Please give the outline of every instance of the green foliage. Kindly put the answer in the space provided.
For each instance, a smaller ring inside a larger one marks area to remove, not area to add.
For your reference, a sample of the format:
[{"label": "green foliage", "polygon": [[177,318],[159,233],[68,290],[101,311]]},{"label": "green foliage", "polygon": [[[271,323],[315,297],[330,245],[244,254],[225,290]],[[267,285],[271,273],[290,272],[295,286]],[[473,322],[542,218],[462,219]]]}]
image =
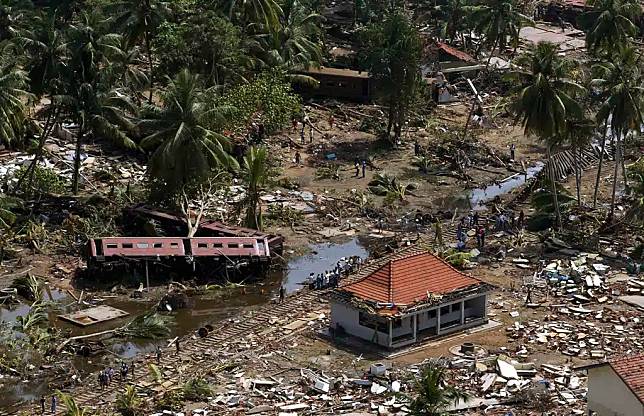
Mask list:
[{"label": "green foliage", "polygon": [[491,55],[497,46],[502,50],[507,44],[508,36],[511,40],[513,45],[518,45],[520,28],[523,26],[534,26],[534,21],[520,12],[521,4],[516,0],[488,0],[472,7],[470,18],[474,24],[474,31],[482,35],[484,44],[492,47]]},{"label": "green foliage", "polygon": [[316,169],[315,175],[316,179],[325,179],[340,180],[342,176],[341,172],[342,166],[338,164],[326,163]]},{"label": "green foliage", "polygon": [[246,210],[245,221],[245,226],[259,230],[263,230],[263,216],[260,195],[263,188],[269,179],[270,170],[268,163],[268,156],[266,148],[262,147],[250,147],[244,157],[244,162],[242,168],[242,178],[244,185],[246,191],[244,197],[240,202],[240,208]]},{"label": "green foliage", "polygon": [[179,411],[183,409],[184,400],[182,391],[176,390],[171,390],[163,393],[162,397],[155,401],[155,406],[157,410],[164,410]]},{"label": "green foliage", "polygon": [[206,10],[199,13],[189,13],[185,18],[177,22],[166,22],[160,26],[155,42],[155,52],[159,59],[158,72],[167,76],[174,77],[183,68],[188,68],[191,72],[201,74],[207,86],[218,85],[226,85],[231,81],[236,81],[240,79],[250,62],[246,54],[246,46],[243,42],[240,29],[211,10]]},{"label": "green foliage", "polygon": [[302,224],[304,220],[304,215],[302,211],[292,208],[292,207],[279,204],[271,204],[268,208],[267,220],[270,222],[270,225],[284,225],[293,226]]},{"label": "green foliage", "polygon": [[136,391],[136,387],[132,385],[127,385],[124,391],[116,395],[116,399],[115,406],[118,412],[123,416],[138,416],[143,414],[142,407],[142,400],[138,396]]},{"label": "green foliage", "polygon": [[116,331],[119,336],[134,338],[139,338],[158,339],[166,337],[170,334],[170,326],[172,322],[172,318],[152,311],[138,316]]},{"label": "green foliage", "polygon": [[[32,189],[36,194],[59,194],[63,193],[68,185],[67,181],[57,173],[51,169],[39,166],[36,166],[33,173]],[[23,165],[15,174],[14,176],[20,178],[25,174],[28,168]],[[21,187],[18,191],[22,193],[27,193],[26,188],[27,184],[24,180]]]},{"label": "green foliage", "polygon": [[364,65],[376,82],[379,99],[383,104],[389,107],[387,134],[394,128],[394,136],[397,140],[401,135],[401,130],[408,116],[409,112],[420,96],[420,92],[422,85],[420,70],[422,51],[422,42],[417,28],[404,10],[395,8],[384,16],[380,22],[371,24],[361,34],[363,48],[360,52]]},{"label": "green foliage", "polygon": [[406,184],[400,183],[398,179],[394,176],[391,176],[385,173],[379,173],[375,175],[373,180],[368,183],[368,188],[371,193],[381,196],[385,196],[385,202],[390,204],[397,201],[403,202],[408,191],[415,189],[415,185],[411,183]]},{"label": "green foliage", "polygon": [[17,218],[13,210],[22,207],[23,203],[21,199],[15,197],[11,197],[0,193],[0,229],[4,227],[3,233],[6,233],[6,229],[7,229],[13,224],[14,224]]},{"label": "green foliage", "polygon": [[633,200],[633,207],[632,205],[633,216],[641,221],[644,221],[644,158],[640,158],[638,161],[628,166],[628,172],[630,179],[627,190],[630,196]]},{"label": "green foliage", "polygon": [[200,401],[205,400],[213,394],[213,390],[209,383],[203,378],[193,378],[185,383],[182,389],[183,397],[188,400],[193,401]]},{"label": "green foliage", "polygon": [[236,161],[230,154],[231,147],[228,138],[219,133],[227,117],[233,110],[229,105],[217,106],[209,102],[201,84],[200,77],[191,73],[187,70],[183,70],[171,81],[167,90],[161,95],[162,107],[148,106],[144,109],[143,117],[138,126],[145,136],[141,142],[141,147],[152,152],[149,167],[149,176],[158,183],[156,193],[160,199],[173,199],[186,184],[207,179],[216,168],[236,169],[238,165]]},{"label": "green foliage", "polygon": [[89,410],[78,405],[73,397],[69,394],[58,391],[56,393],[64,409],[63,412],[63,416],[89,416]]},{"label": "green foliage", "polygon": [[161,383],[162,379],[163,381],[163,376],[161,371],[158,366],[152,363],[148,363],[148,371],[150,375],[151,378],[157,383]]},{"label": "green foliage", "polygon": [[28,273],[27,275],[16,277],[12,282],[10,287],[15,288],[20,296],[31,301],[42,301],[42,281],[32,274]]},{"label": "green foliage", "polygon": [[428,173],[431,167],[431,159],[426,156],[419,156],[421,157],[416,157],[412,163],[412,165],[418,167],[420,172],[426,174]]},{"label": "green foliage", "polygon": [[582,29],[586,31],[586,43],[589,50],[594,53],[603,53],[610,55],[614,52],[627,45],[630,39],[638,34],[638,29],[634,22],[642,16],[642,10],[639,2],[631,0],[592,0],[587,3],[593,9],[579,16],[578,21]]},{"label": "green foliage", "polygon": [[35,328],[48,320],[46,308],[42,302],[36,301],[31,306],[30,310],[26,315],[22,316],[18,316],[16,319],[15,329],[26,334],[27,334]]},{"label": "green foliage", "polygon": [[438,416],[443,414],[451,404],[455,404],[460,400],[464,401],[468,396],[457,388],[446,383],[445,376],[445,368],[435,363],[430,363],[423,368],[420,379],[416,380],[414,388],[414,392],[416,396],[412,401],[409,406],[412,415],[417,416]]},{"label": "green foliage", "polygon": [[[549,181],[544,181],[544,188],[537,189],[531,196],[531,204],[539,214],[544,214],[551,215],[555,214],[554,199],[552,193],[552,188],[549,183]],[[559,205],[562,212],[566,212],[575,205],[576,200],[562,185],[557,183],[556,186]]]},{"label": "green foliage", "polygon": [[440,253],[440,257],[444,259],[447,263],[458,269],[463,269],[468,263],[472,255],[468,252],[461,252],[455,249],[451,248],[447,250]]},{"label": "green foliage", "polygon": [[279,130],[288,124],[293,116],[301,113],[301,99],[298,95],[294,94],[285,74],[279,71],[271,71],[262,74],[251,81],[240,85],[232,89],[222,97],[217,100],[220,105],[229,107],[232,111],[226,125],[229,130],[237,130],[245,131],[252,121],[258,121],[264,124],[267,132],[273,132]]},{"label": "green foliage", "polygon": [[24,142],[25,128],[28,118],[25,100],[31,96],[26,90],[28,83],[27,74],[16,65],[15,57],[8,47],[0,43],[0,144],[3,144],[15,146]]}]

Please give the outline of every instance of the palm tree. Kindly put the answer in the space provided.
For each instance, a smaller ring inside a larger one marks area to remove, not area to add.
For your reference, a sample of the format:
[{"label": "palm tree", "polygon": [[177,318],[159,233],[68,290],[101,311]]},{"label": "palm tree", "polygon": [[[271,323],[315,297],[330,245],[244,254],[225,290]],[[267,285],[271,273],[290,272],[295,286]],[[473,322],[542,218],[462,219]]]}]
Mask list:
[{"label": "palm tree", "polygon": [[143,119],[138,124],[144,136],[140,146],[152,152],[149,165],[149,173],[152,178],[160,181],[166,197],[173,197],[184,185],[207,178],[215,167],[234,168],[238,166],[236,161],[228,152],[230,144],[226,137],[216,132],[224,123],[225,115],[230,112],[230,108],[210,106],[206,92],[201,88],[198,76],[192,74],[187,70],[183,70],[170,82],[167,90],[161,95],[162,107],[150,106],[144,109]]},{"label": "palm tree", "polygon": [[566,119],[565,131],[564,135],[566,140],[571,146],[573,154],[577,200],[578,206],[581,206],[581,173],[580,162],[582,155],[582,149],[590,144],[595,130],[596,125],[592,120],[585,118],[578,119],[573,118]]},{"label": "palm tree", "polygon": [[242,169],[242,179],[246,189],[246,193],[244,199],[240,202],[240,207],[246,209],[245,222],[245,226],[259,230],[263,230],[263,218],[261,204],[260,194],[269,177],[268,156],[266,149],[263,147],[250,147],[244,157]]},{"label": "palm tree", "polygon": [[438,416],[448,409],[450,405],[467,400],[468,396],[455,387],[448,385],[445,381],[445,368],[434,363],[431,363],[423,368],[420,379],[415,382],[414,392],[418,395],[413,400],[409,406],[412,415],[417,416]]},{"label": "palm tree", "polygon": [[[599,121],[604,123],[610,132],[616,147],[614,179],[612,192],[610,218],[613,216],[615,203],[618,172],[619,165],[623,166],[624,174],[624,180],[626,181],[623,157],[624,141],[630,132],[640,132],[643,121],[641,109],[644,102],[644,77],[640,67],[640,56],[634,47],[625,47],[612,60],[594,65],[593,70],[595,77],[590,84],[601,91],[602,101],[596,116]],[[601,171],[601,158],[597,176],[594,199],[594,206],[596,204],[597,193]],[[601,143],[603,148],[605,143]]]},{"label": "palm tree", "polygon": [[588,50],[596,53],[601,51],[609,53],[623,46],[625,46],[629,38],[635,36],[638,32],[637,26],[632,22],[642,14],[641,7],[638,1],[628,0],[588,0],[588,6],[592,6],[593,9],[579,16],[578,20],[580,25],[586,32],[586,42]]},{"label": "palm tree", "polygon": [[151,104],[152,98],[153,54],[151,45],[155,30],[163,21],[168,12],[166,3],[162,0],[120,0],[115,3],[109,4],[107,12],[114,15],[113,26],[114,30],[124,33],[127,44],[127,49],[142,41],[146,49],[148,69],[149,101]]},{"label": "palm tree", "polygon": [[25,125],[27,122],[27,108],[23,99],[31,97],[31,94],[26,91],[28,84],[28,78],[26,73],[16,65],[15,58],[9,55],[9,45],[0,43],[0,143],[4,143],[8,145],[14,145],[19,143],[24,139]]},{"label": "palm tree", "polygon": [[282,13],[281,24],[277,30],[270,31],[265,34],[259,36],[268,55],[265,61],[272,66],[284,66],[288,72],[292,72],[313,66],[319,66],[322,60],[321,46],[318,40],[320,33],[320,24],[323,19],[321,15],[312,12],[302,0],[283,0],[282,5]]},{"label": "palm tree", "polygon": [[132,149],[138,147],[125,133],[134,129],[133,117],[137,114],[137,109],[125,94],[109,85],[109,72],[105,71],[111,55],[120,52],[119,46],[123,37],[116,34],[102,34],[96,16],[83,13],[78,22],[70,26],[70,31],[68,45],[70,53],[65,88],[67,92],[63,104],[65,109],[77,124],[77,131],[72,182],[72,190],[76,195],[79,185],[82,142],[87,135],[100,136],[111,140],[123,147]]},{"label": "palm tree", "polygon": [[583,112],[579,104],[575,99],[575,95],[583,93],[584,88],[568,78],[574,63],[558,56],[558,45],[546,42],[540,42],[516,61],[522,69],[514,71],[508,74],[508,79],[517,85],[517,95],[511,106],[511,110],[524,127],[525,135],[534,135],[546,143],[550,179],[552,190],[557,226],[561,229],[561,217],[558,206],[556,184],[551,156],[552,148],[560,143],[566,126],[566,118],[580,118]]},{"label": "palm tree", "polygon": [[447,0],[442,4],[432,7],[431,13],[433,17],[437,22],[436,26],[441,39],[450,41],[450,43],[454,41],[461,30],[463,30],[465,26],[465,22],[469,16],[468,15],[472,8],[469,4],[469,0]]},{"label": "palm tree", "polygon": [[142,57],[141,49],[137,46],[130,46],[124,37],[118,49],[113,49],[110,55],[109,64],[105,70],[110,78],[108,83],[128,91],[129,95],[136,97],[139,103],[142,96],[141,92],[144,87],[149,86],[149,78],[145,71],[141,69]]},{"label": "palm tree", "polygon": [[519,11],[519,5],[516,0],[488,0],[482,4],[475,6],[471,8],[471,19],[474,24],[474,31],[483,36],[483,40],[480,44],[476,54],[477,56],[484,44],[491,45],[491,49],[487,64],[488,66],[494,52],[497,47],[501,50],[505,48],[509,36],[515,48],[518,44],[520,28],[524,26],[534,26],[534,21]]},{"label": "palm tree", "polygon": [[246,22],[263,24],[268,31],[275,31],[279,29],[280,25],[280,18],[282,10],[279,4],[274,0],[221,0],[224,11],[228,14],[231,19],[235,14],[239,14]]},{"label": "palm tree", "polygon": [[27,57],[25,66],[30,82],[30,89],[38,100],[48,96],[49,104],[44,105],[40,113],[46,117],[44,127],[41,131],[36,151],[31,163],[19,179],[15,187],[16,191],[21,188],[24,178],[28,179],[26,189],[30,191],[36,167],[43,154],[43,147],[47,138],[57,123],[60,112],[60,105],[63,79],[61,75],[65,66],[65,62],[68,52],[64,37],[57,27],[56,14],[49,15],[39,14],[32,18],[31,30],[22,32],[16,40],[22,47]]}]

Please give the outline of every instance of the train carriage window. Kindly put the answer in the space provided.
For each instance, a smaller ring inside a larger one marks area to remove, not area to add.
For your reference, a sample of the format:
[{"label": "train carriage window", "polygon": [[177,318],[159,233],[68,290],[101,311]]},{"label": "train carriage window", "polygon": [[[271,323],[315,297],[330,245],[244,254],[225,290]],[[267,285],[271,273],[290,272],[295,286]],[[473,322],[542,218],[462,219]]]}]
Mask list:
[{"label": "train carriage window", "polygon": [[207,243],[198,243],[198,248],[207,248]]},{"label": "train carriage window", "polygon": [[244,243],[243,246],[243,248],[252,248],[250,249],[254,248],[254,245],[250,243]]},{"label": "train carriage window", "polygon": [[136,243],[136,247],[140,249],[144,249],[149,247],[149,244],[147,243]]},{"label": "train carriage window", "polygon": [[122,248],[133,248],[133,244],[131,243],[123,243],[122,246]]},{"label": "train carriage window", "polygon": [[106,246],[107,248],[114,249],[118,248],[118,244],[114,243],[107,243]]},{"label": "train carriage window", "polygon": [[178,247],[178,243],[174,242],[173,242],[169,244],[171,245],[170,246],[175,248]]},{"label": "train carriage window", "polygon": [[239,244],[237,243],[228,243],[228,248],[239,248]]},{"label": "train carriage window", "polygon": [[223,248],[223,243],[214,243],[213,246],[213,248]]},{"label": "train carriage window", "polygon": [[163,247],[163,243],[154,243],[153,246],[155,248],[161,248]]}]

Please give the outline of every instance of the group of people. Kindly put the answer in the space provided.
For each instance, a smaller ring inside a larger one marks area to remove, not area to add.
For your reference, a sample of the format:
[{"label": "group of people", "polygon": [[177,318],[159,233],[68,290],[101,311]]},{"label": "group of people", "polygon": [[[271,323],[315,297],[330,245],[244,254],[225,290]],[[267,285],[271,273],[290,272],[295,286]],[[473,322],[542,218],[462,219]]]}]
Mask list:
[{"label": "group of people", "polygon": [[360,169],[362,173],[362,178],[365,178],[366,174],[367,161],[363,158],[361,162],[360,159],[356,157],[354,160],[355,176],[356,178],[360,176]]},{"label": "group of people", "polygon": [[343,257],[337,262],[335,267],[331,270],[326,270],[322,273],[314,274],[316,273],[310,273],[309,280],[312,284],[313,288],[317,290],[332,287],[334,288],[338,286],[339,280],[343,277],[360,270],[363,260],[358,256],[352,256],[348,258]]},{"label": "group of people", "polygon": [[[98,373],[98,381],[99,385],[102,389],[109,386],[109,385],[115,377],[117,371],[111,366],[103,370]],[[128,373],[131,373],[132,377],[134,377],[134,372],[135,364],[133,363],[129,366],[126,362],[122,362],[119,371],[120,379],[124,382],[127,378]]]},{"label": "group of people", "polygon": [[[457,227],[456,233],[457,241],[457,248],[464,249],[466,245],[467,234],[467,230],[474,229],[478,247],[481,248],[485,246],[486,227],[479,223],[480,220],[478,212],[470,212],[467,217],[462,217]],[[506,213],[504,212],[498,215],[494,215],[493,218],[495,223],[494,227],[494,231],[508,231],[519,230],[523,228],[525,218],[523,210],[515,217],[513,212]]]}]

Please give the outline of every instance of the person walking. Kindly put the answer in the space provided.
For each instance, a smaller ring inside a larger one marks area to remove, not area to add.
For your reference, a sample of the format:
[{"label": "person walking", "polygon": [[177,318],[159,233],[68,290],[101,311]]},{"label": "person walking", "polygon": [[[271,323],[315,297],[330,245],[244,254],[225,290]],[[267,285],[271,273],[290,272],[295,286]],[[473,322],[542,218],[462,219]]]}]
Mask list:
[{"label": "person walking", "polygon": [[301,153],[300,155],[299,151],[296,151],[295,156],[295,161],[296,165],[298,165],[299,167],[301,160]]},{"label": "person walking", "polygon": [[279,290],[279,303],[283,303],[285,298],[285,287],[282,285]]},{"label": "person walking", "polygon": [[297,129],[298,122],[296,117],[294,116],[293,115],[291,122],[292,120],[292,129],[294,133]]},{"label": "person walking", "polygon": [[515,159],[515,153],[516,147],[515,143],[511,143],[510,148],[510,158],[513,162]]},{"label": "person walking", "polygon": [[56,413],[57,403],[57,399],[56,395],[52,395],[51,402],[51,411],[54,416]]},{"label": "person walking", "polygon": [[366,167],[367,165],[366,160],[363,159],[362,162],[362,178],[365,178],[366,174]]},{"label": "person walking", "polygon": [[528,305],[532,303],[532,286],[530,285],[528,285],[527,290],[527,297],[526,295],[525,305]]},{"label": "person walking", "polygon": [[479,216],[478,212],[474,212],[473,217],[473,226],[478,226],[479,224]]},{"label": "person walking", "polygon": [[360,167],[360,165],[358,161],[355,161],[354,164],[355,172],[355,176],[356,178],[359,177]]},{"label": "person walking", "polygon": [[329,129],[333,129],[334,123],[334,117],[332,113],[329,116],[328,122],[329,124]]},{"label": "person walking", "polygon": [[41,410],[41,414],[43,414],[44,416],[46,409],[46,400],[44,395],[42,395],[40,399]]}]

